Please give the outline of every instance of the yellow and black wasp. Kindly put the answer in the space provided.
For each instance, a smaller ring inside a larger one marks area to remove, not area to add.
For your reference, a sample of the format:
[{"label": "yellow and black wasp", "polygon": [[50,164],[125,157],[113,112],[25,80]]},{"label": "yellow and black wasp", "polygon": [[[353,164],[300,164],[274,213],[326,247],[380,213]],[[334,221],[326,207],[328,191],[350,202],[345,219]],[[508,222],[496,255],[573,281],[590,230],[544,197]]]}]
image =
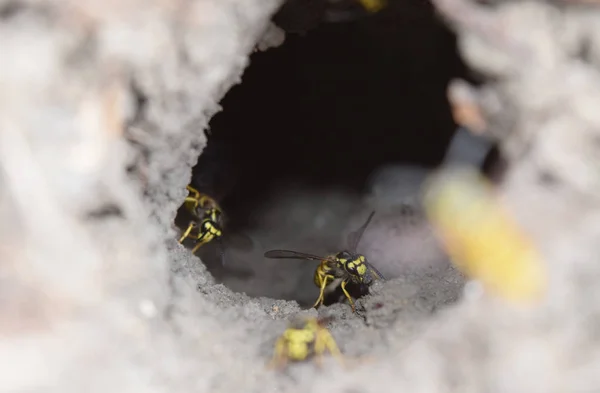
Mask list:
[{"label": "yellow and black wasp", "polygon": [[217,202],[209,196],[200,192],[188,184],[187,189],[189,194],[185,199],[184,206],[192,216],[192,219],[180,238],[178,243],[182,243],[185,239],[190,238],[194,240],[195,245],[191,252],[195,254],[199,248],[213,240],[219,241],[221,259],[224,264],[224,249],[222,241],[223,233],[223,214],[221,209]]},{"label": "yellow and black wasp", "polygon": [[324,325],[332,318],[297,318],[292,319],[289,326],[278,339],[275,345],[275,349],[274,354],[269,366],[273,368],[283,368],[289,361],[298,362],[306,360],[312,356],[316,356],[317,363],[321,364],[321,358],[327,350],[342,364],[344,364],[342,355],[332,335]]},{"label": "yellow and black wasp", "polygon": [[253,248],[253,243],[251,239],[238,233],[235,237],[229,236],[224,236],[224,230],[226,218],[220,206],[215,199],[208,195],[200,192],[189,184],[187,187],[189,194],[186,198],[183,206],[187,212],[191,215],[191,219],[179,239],[179,243],[183,243],[186,239],[190,239],[194,241],[194,246],[191,252],[194,254],[203,246],[215,240],[219,249],[219,256],[223,266],[225,263],[225,243],[232,245],[238,249],[243,250],[249,250]]},{"label": "yellow and black wasp", "polygon": [[313,260],[322,262],[317,268],[314,275],[314,283],[320,290],[320,294],[313,307],[317,308],[325,301],[325,292],[330,292],[339,286],[350,303],[353,312],[355,312],[355,307],[354,302],[346,287],[350,283],[357,284],[363,289],[368,288],[372,283],[374,278],[385,280],[383,276],[374,266],[370,264],[365,256],[356,252],[357,247],[375,212],[373,211],[369,216],[365,223],[355,232],[351,233],[348,238],[348,249],[340,252],[336,254],[323,257],[290,250],[273,250],[267,251],[263,256],[274,259],[290,259]]}]

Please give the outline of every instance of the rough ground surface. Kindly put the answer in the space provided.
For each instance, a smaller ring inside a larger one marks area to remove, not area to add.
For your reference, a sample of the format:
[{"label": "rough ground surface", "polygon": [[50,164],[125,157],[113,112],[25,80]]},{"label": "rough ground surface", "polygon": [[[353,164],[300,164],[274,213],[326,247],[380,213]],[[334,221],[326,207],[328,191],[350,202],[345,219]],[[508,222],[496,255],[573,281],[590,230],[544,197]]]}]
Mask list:
[{"label": "rough ground surface", "polygon": [[[460,298],[461,278],[435,251],[419,261],[393,257],[396,251],[385,238],[406,209],[383,215],[363,244],[394,278],[361,302],[361,317],[353,316],[343,303],[318,311],[337,316],[330,329],[349,356],[362,356],[348,371],[329,361],[321,371],[308,362],[279,375],[264,368],[276,336],[283,331],[287,318],[301,310],[297,303],[263,297],[252,298],[215,283],[202,264],[176,243],[171,225],[189,179],[191,166],[204,145],[203,130],[224,92],[238,80],[248,55],[264,31],[277,2],[252,0],[186,1],[55,2],[39,1],[0,1],[0,206],[1,264],[0,389],[7,392],[142,392],[370,392],[393,391],[428,392],[592,392],[600,388],[598,326],[600,295],[597,288],[598,225],[597,136],[600,124],[598,12],[530,2],[501,2],[499,10],[458,0],[434,1],[459,31],[464,55],[475,67],[495,77],[482,91],[481,102],[492,133],[500,139],[511,164],[501,193],[544,253],[552,282],[546,301],[534,308],[517,307],[473,290],[460,303],[445,309],[441,306]],[[315,240],[305,237],[291,241],[283,229],[279,239],[253,234],[262,246],[302,246]],[[345,220],[325,220],[324,233],[340,233],[364,219],[366,208]],[[421,240],[430,238],[417,208],[408,227],[422,232]],[[304,202],[281,202],[289,215],[302,214]],[[337,217],[345,216],[350,206],[321,202],[324,214],[335,204]],[[332,237],[317,245],[324,250],[341,241]],[[274,206],[273,219],[281,218]],[[305,221],[301,233],[311,228]]]}]

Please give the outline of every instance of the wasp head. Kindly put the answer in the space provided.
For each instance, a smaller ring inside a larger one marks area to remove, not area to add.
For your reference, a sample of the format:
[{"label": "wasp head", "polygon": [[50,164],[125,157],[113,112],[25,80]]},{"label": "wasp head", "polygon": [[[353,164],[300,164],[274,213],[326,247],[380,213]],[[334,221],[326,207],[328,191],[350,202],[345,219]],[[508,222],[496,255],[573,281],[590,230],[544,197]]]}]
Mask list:
[{"label": "wasp head", "polygon": [[206,209],[204,212],[204,218],[209,220],[211,221],[220,228],[221,227],[222,217],[222,212],[219,208],[215,207],[211,207],[213,208]]},{"label": "wasp head", "polygon": [[370,281],[370,278],[368,274],[367,261],[365,256],[360,254],[353,254],[346,251],[342,251],[336,255],[338,262],[344,270],[359,282]]}]

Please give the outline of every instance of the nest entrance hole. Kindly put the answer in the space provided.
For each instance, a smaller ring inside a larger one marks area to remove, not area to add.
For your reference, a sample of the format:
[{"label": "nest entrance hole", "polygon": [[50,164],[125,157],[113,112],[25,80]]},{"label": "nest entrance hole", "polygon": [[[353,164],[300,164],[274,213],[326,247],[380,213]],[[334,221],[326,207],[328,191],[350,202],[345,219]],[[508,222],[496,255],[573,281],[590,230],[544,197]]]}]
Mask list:
[{"label": "nest entrance hole", "polygon": [[[250,237],[254,243],[254,252],[237,254],[226,244],[226,267],[220,265],[218,244],[204,245],[197,254],[216,279],[232,289],[253,296],[263,296],[298,301],[301,305],[311,306],[318,292],[311,279],[317,263],[265,259],[262,255],[265,249],[280,248],[283,237],[294,243],[294,217],[311,215],[311,205],[315,216],[325,211],[336,211],[337,216],[345,214],[339,203],[316,197],[286,211],[270,214],[281,221],[268,220],[271,227],[265,230],[264,215],[282,193],[300,189],[297,198],[304,198],[304,192],[317,194],[326,190],[337,190],[350,199],[364,195],[368,178],[376,169],[388,164],[406,164],[433,168],[439,164],[456,129],[447,100],[446,89],[451,78],[464,77],[466,71],[458,56],[454,36],[435,15],[429,3],[405,5],[398,1],[374,16],[348,22],[323,24],[305,34],[288,34],[282,46],[253,54],[240,84],[233,87],[222,100],[223,111],[214,116],[207,131],[208,143],[193,170],[192,186],[217,198],[227,217],[227,237]],[[314,250],[308,244],[298,251],[321,254],[325,248],[335,250],[342,246],[331,228],[313,234]],[[187,223],[179,214],[180,226]],[[277,235],[270,238],[267,230]]]}]

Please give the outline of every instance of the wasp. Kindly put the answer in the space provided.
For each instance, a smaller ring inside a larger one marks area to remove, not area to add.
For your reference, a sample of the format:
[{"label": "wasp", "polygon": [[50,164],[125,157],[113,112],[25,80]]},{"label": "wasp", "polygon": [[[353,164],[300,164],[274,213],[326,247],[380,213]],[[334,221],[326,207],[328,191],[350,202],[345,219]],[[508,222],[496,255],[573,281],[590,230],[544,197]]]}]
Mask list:
[{"label": "wasp", "polygon": [[317,363],[320,365],[323,354],[328,350],[343,365],[343,357],[332,335],[324,325],[332,318],[325,318],[321,319],[313,318],[295,318],[281,336],[276,341],[274,354],[269,366],[275,368],[282,368],[290,361],[298,362],[306,360],[312,356],[316,356]]},{"label": "wasp", "polygon": [[386,0],[327,0],[328,5],[325,11],[323,18],[325,22],[333,23],[348,22],[362,18],[377,13],[386,7],[388,4]]},{"label": "wasp", "polygon": [[375,212],[373,211],[369,216],[364,224],[356,231],[350,234],[348,238],[348,249],[340,252],[336,254],[323,257],[290,250],[273,250],[267,251],[263,256],[274,259],[290,259],[313,260],[322,262],[317,268],[314,275],[314,282],[320,291],[319,296],[313,307],[317,308],[324,302],[325,296],[325,292],[330,292],[339,286],[348,300],[353,312],[355,312],[355,307],[354,302],[346,288],[349,283],[361,285],[361,289],[371,285],[374,277],[381,280],[386,280],[383,276],[374,266],[370,264],[365,256],[356,252],[357,247]]},{"label": "wasp", "polygon": [[184,205],[193,218],[179,240],[180,244],[187,238],[192,238],[196,243],[191,253],[195,254],[199,248],[215,239],[219,243],[221,260],[224,264],[224,249],[222,241],[223,231],[223,214],[221,209],[217,202],[209,196],[200,192],[188,184],[187,189],[189,194],[185,199]]},{"label": "wasp", "polygon": [[486,289],[508,300],[521,302],[538,301],[546,291],[548,278],[542,258],[536,246],[495,194],[493,184],[471,168],[456,167],[447,169],[432,176],[425,184],[423,198],[426,213],[454,264],[472,279],[480,281]]},{"label": "wasp", "polygon": [[192,218],[179,240],[179,244],[188,239],[192,239],[195,243],[192,253],[194,254],[204,245],[216,240],[219,249],[219,255],[222,265],[225,265],[225,245],[232,246],[240,250],[248,251],[254,248],[253,242],[248,236],[240,234],[233,236],[225,236],[224,230],[226,218],[220,206],[215,199],[206,194],[200,192],[188,184],[187,188],[189,195],[185,198],[184,205],[185,210],[190,213]]},{"label": "wasp", "polygon": [[340,23],[349,22],[360,19],[379,12],[388,6],[388,0],[286,0],[273,18],[274,23],[288,33],[298,33],[303,34],[318,27],[324,23]]}]

